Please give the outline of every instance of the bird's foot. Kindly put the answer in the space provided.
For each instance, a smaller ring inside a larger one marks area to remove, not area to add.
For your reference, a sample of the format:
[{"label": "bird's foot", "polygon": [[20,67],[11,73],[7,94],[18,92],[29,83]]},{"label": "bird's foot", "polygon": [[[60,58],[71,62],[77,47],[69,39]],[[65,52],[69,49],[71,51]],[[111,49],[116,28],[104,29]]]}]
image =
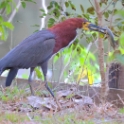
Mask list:
[{"label": "bird's foot", "polygon": [[31,84],[29,83],[31,94],[33,96],[35,96],[34,91]]},{"label": "bird's foot", "polygon": [[45,86],[52,96],[54,99],[54,94],[49,87],[47,83],[45,83]]}]

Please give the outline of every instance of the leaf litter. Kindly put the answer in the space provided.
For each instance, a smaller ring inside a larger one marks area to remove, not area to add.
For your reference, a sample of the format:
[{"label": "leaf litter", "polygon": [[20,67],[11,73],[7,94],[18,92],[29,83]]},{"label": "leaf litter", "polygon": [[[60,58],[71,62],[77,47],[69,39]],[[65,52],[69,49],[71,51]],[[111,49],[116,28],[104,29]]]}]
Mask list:
[{"label": "leaf litter", "polygon": [[5,102],[1,100],[0,103],[0,113],[4,113],[9,112],[16,113],[14,112],[20,113],[26,116],[32,123],[32,116],[34,117],[38,115],[41,118],[52,117],[53,115],[57,115],[62,116],[66,114],[73,114],[75,115],[75,119],[84,121],[91,120],[96,124],[102,124],[103,122],[118,121],[119,121],[120,124],[124,122],[124,114],[122,114],[118,112],[118,108],[114,105],[110,103],[107,102],[103,104],[96,105],[92,99],[88,96],[85,96],[80,93],[76,88],[69,88],[71,89],[61,90],[57,91],[54,98],[50,96],[41,96],[43,97],[37,96],[28,96],[17,100],[17,97],[15,101],[13,101]]}]

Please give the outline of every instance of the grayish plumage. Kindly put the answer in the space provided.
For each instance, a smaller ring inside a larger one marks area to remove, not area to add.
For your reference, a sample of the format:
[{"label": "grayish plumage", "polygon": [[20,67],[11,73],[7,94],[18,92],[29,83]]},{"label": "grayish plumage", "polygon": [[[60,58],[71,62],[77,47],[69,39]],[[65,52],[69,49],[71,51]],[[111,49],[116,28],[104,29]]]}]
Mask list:
[{"label": "grayish plumage", "polygon": [[[27,38],[25,39],[18,45],[14,48],[0,60],[0,65],[1,75],[3,71],[7,69],[10,69],[9,73],[6,79],[6,86],[10,86],[12,81],[15,77],[18,71],[18,69],[23,68],[31,68],[29,79],[29,82],[31,82],[31,76],[33,71],[36,66],[40,66],[42,68],[44,76],[46,81],[47,63],[48,59],[52,56],[54,47],[55,47],[55,36],[50,31],[46,30],[42,30],[33,34]],[[48,90],[49,90],[48,86],[46,86]],[[32,93],[33,95],[33,91],[31,91]],[[31,85],[30,86],[31,88]]]}]

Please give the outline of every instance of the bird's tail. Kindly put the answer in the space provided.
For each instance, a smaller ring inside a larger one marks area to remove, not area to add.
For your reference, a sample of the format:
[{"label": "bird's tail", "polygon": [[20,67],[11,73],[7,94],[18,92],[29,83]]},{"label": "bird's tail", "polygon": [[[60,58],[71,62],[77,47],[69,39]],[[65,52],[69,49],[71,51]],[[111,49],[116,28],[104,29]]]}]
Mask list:
[{"label": "bird's tail", "polygon": [[5,61],[4,63],[1,59],[0,62],[0,76],[1,76],[5,69]]},{"label": "bird's tail", "polygon": [[16,77],[18,70],[17,68],[11,68],[6,79],[6,83],[5,86],[10,86],[12,82],[12,80]]},{"label": "bird's tail", "polygon": [[6,80],[5,86],[10,86],[12,82],[12,81],[15,77],[17,75],[18,69],[17,68],[9,67],[8,68],[8,64],[9,60],[8,62],[5,58],[2,58],[0,61],[0,76],[6,69],[10,69],[7,77]]}]

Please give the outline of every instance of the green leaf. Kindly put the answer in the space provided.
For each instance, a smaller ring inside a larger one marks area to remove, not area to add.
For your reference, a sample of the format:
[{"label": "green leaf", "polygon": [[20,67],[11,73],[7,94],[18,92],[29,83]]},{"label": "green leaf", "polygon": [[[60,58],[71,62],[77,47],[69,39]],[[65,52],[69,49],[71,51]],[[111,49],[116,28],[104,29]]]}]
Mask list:
[{"label": "green leaf", "polygon": [[69,3],[72,9],[72,10],[76,10],[75,6],[71,1],[67,2]]},{"label": "green leaf", "polygon": [[3,8],[7,7],[6,6],[6,2],[4,0],[0,5],[0,9]]},{"label": "green leaf", "polygon": [[54,62],[55,64],[60,57],[60,54],[58,52],[54,57],[53,63]]},{"label": "green leaf", "polygon": [[54,9],[53,12],[56,18],[57,17],[58,18],[61,14],[59,10],[58,9]]},{"label": "green leaf", "polygon": [[31,26],[34,27],[38,27],[39,29],[40,25],[36,24]]},{"label": "green leaf", "polygon": [[85,59],[84,58],[80,58],[79,60],[81,64],[84,64]]},{"label": "green leaf", "polygon": [[93,31],[92,36],[95,38],[97,36],[95,31],[94,33]]},{"label": "green leaf", "polygon": [[10,4],[7,4],[6,7],[6,13],[7,15],[10,14],[11,10],[11,8]]},{"label": "green leaf", "polygon": [[83,14],[84,17],[89,20],[90,16],[89,18],[89,14]]},{"label": "green leaf", "polygon": [[48,27],[50,27],[54,25],[55,21],[53,18],[50,18],[48,21]]},{"label": "green leaf", "polygon": [[1,40],[5,40],[4,41],[6,40],[8,36],[8,32],[5,26],[3,25],[1,26],[0,27],[0,36]]},{"label": "green leaf", "polygon": [[72,11],[73,10],[77,11],[76,10],[76,6],[75,8],[74,4],[71,4]]},{"label": "green leaf", "polygon": [[0,26],[0,39],[3,40],[4,40],[4,28],[3,30],[2,26]]},{"label": "green leaf", "polygon": [[24,79],[28,79],[28,75],[27,74],[23,74],[22,77]]},{"label": "green leaf", "polygon": [[69,7],[69,3],[67,2],[65,2],[66,9],[67,8]]},{"label": "green leaf", "polygon": [[81,10],[84,14],[84,10],[83,5],[80,5]]},{"label": "green leaf", "polygon": [[3,22],[2,24],[6,27],[12,30],[14,29],[14,25],[13,27],[12,23],[8,22]]},{"label": "green leaf", "polygon": [[119,11],[117,9],[114,9],[114,14],[115,14]]},{"label": "green leaf", "polygon": [[119,52],[122,54],[124,54],[124,49],[121,47],[119,47]]},{"label": "green leaf", "polygon": [[95,8],[91,7],[87,9],[87,13],[94,14],[95,14],[94,9]]},{"label": "green leaf", "polygon": [[46,8],[49,10],[53,8],[53,5],[51,5]]},{"label": "green leaf", "polygon": [[100,7],[102,7],[102,2],[98,3],[100,4]]},{"label": "green leaf", "polygon": [[92,61],[96,61],[96,58],[95,58],[94,54],[93,54],[89,52],[88,56]]},{"label": "green leaf", "polygon": [[120,37],[120,44],[123,48],[124,46],[124,33],[122,33]]},{"label": "green leaf", "polygon": [[23,8],[27,7],[26,6],[26,3],[25,2],[21,2]]},{"label": "green leaf", "polygon": [[51,0],[50,5],[54,5],[56,2],[57,1],[52,1]]},{"label": "green leaf", "polygon": [[0,23],[3,22],[3,18],[4,17],[0,16]]},{"label": "green leaf", "polygon": [[31,2],[36,4],[36,2],[32,0],[25,0],[23,1]]},{"label": "green leaf", "polygon": [[56,1],[55,4],[54,4],[56,9],[60,10],[61,9],[61,5],[60,7],[59,5]]},{"label": "green leaf", "polygon": [[41,79],[43,77],[41,71],[37,68],[35,68],[35,71],[38,78]]},{"label": "green leaf", "polygon": [[107,19],[109,16],[108,12],[104,12],[104,15]]},{"label": "green leaf", "polygon": [[76,48],[78,55],[81,54],[81,47],[77,46],[79,47]]},{"label": "green leaf", "polygon": [[112,14],[113,11],[112,10],[108,10],[108,13],[111,14]]},{"label": "green leaf", "polygon": [[118,22],[122,20],[121,18],[117,18],[116,17],[115,22],[119,23]]},{"label": "green leaf", "polygon": [[118,10],[116,13],[122,16],[123,18],[124,16],[124,10]]},{"label": "green leaf", "polygon": [[45,12],[45,10],[44,9],[40,9],[41,12]]}]

